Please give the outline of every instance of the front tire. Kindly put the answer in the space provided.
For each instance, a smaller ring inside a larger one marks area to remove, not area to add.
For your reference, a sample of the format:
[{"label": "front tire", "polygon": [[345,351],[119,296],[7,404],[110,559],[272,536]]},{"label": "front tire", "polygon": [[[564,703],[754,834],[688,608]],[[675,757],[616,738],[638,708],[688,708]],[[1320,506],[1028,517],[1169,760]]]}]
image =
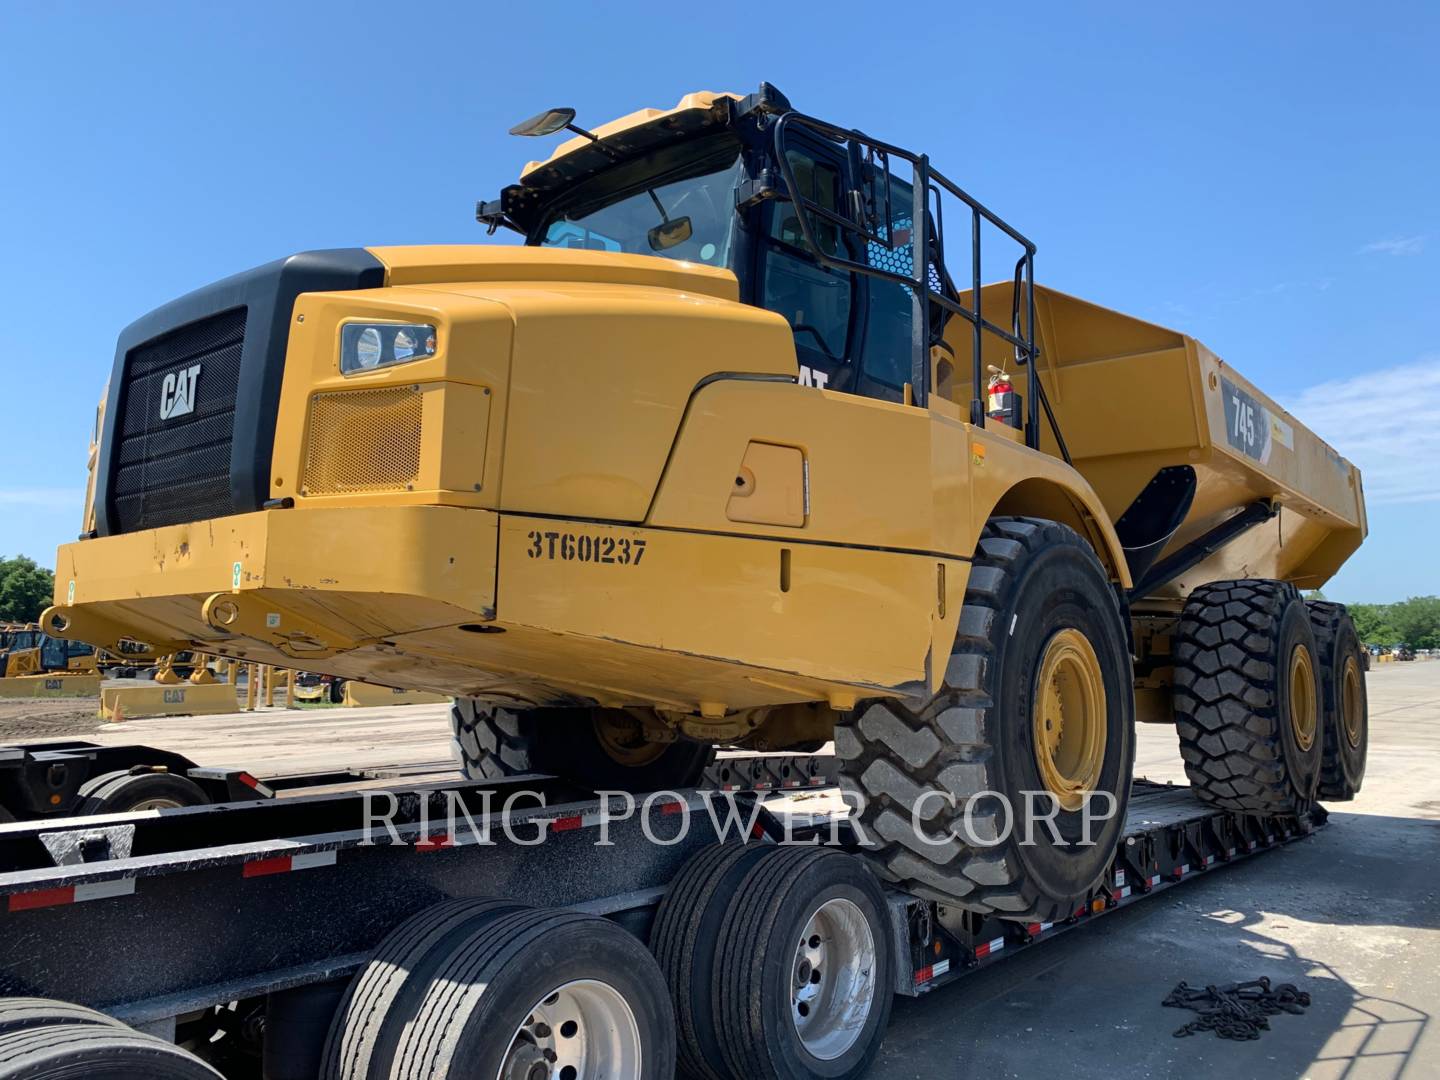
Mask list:
[{"label": "front tire", "polygon": [[539,709],[523,711],[486,706],[473,699],[456,699],[450,710],[454,749],[463,771],[470,780],[491,781],[532,773],[553,775],[596,789],[643,792],[696,786],[713,759],[714,747],[681,737],[669,743],[646,742],[640,725],[623,710],[593,709]]},{"label": "front tire", "polygon": [[[1128,803],[1133,765],[1133,678],[1120,602],[1094,550],[1076,532],[1056,522],[1030,518],[995,518],[986,525],[974,558],[955,644],[940,692],[921,704],[886,698],[857,710],[836,727],[842,789],[858,805],[862,844],[876,873],[918,894],[976,911],[1024,921],[1050,921],[1070,915],[1104,876],[1118,843]],[[1105,806],[1089,803],[1090,794],[1106,793]],[[1044,809],[1054,809],[1052,832]]]}]

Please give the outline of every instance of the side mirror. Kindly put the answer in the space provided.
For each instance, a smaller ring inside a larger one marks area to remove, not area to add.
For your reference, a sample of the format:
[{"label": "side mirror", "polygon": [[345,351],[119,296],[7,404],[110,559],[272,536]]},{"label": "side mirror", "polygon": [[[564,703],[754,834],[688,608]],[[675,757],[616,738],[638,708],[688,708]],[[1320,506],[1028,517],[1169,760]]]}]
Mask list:
[{"label": "side mirror", "polygon": [[657,252],[667,250],[690,239],[693,233],[691,217],[685,216],[664,222],[648,230],[647,237],[651,249]]},{"label": "side mirror", "polygon": [[531,137],[548,135],[566,128],[574,121],[577,112],[571,108],[554,108],[541,113],[509,129],[509,135]]}]

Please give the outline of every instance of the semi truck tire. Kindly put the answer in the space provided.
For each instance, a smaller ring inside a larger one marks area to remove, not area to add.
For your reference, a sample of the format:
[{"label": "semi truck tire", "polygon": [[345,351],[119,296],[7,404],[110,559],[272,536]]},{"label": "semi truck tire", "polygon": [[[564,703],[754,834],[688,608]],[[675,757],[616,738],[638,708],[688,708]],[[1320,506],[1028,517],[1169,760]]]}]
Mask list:
[{"label": "semi truck tire", "polygon": [[390,932],[366,964],[350,982],[334,1014],[319,1070],[320,1080],[370,1080],[388,1076],[388,1067],[404,1025],[414,1020],[417,1008],[426,991],[429,973],[449,957],[448,938],[465,935],[499,915],[524,908],[519,902],[470,898],[445,901],[418,912]]},{"label": "semi truck tire", "polygon": [[120,813],[151,809],[170,809],[180,807],[207,805],[210,801],[204,790],[187,778],[166,772],[142,772],[116,771],[88,780],[78,791],[77,815]]},{"label": "semi truck tire", "polygon": [[1076,532],[1052,520],[1006,517],[987,522],[973,560],[955,643],[940,690],[926,701],[884,699],[860,706],[837,726],[835,738],[842,788],[857,813],[861,842],[876,873],[918,894],[983,913],[1033,922],[1068,917],[1106,873],[1122,831],[1130,792],[1134,750],[1133,676],[1120,600],[1094,550]]},{"label": "semi truck tire", "polygon": [[894,963],[884,892],[862,861],[842,852],[820,848],[769,847],[753,862],[730,898],[715,958],[713,1016],[723,1056],[731,1076],[757,1080],[850,1080],[865,1073],[880,1048],[893,1002]]},{"label": "semi truck tire", "polygon": [[103,1013],[85,1007],[51,999],[30,997],[0,998],[0,1034],[25,1029],[73,1024],[96,1025],[117,1028],[126,1028],[121,1022]]},{"label": "semi truck tire", "polygon": [[639,726],[624,710],[596,709],[539,709],[522,711],[488,706],[463,698],[452,703],[451,716],[454,751],[464,773],[471,779],[486,781],[530,773],[553,775],[596,789],[644,792],[695,786],[714,757],[714,747],[681,737],[670,743],[645,742],[628,725]]},{"label": "semi truck tire", "polygon": [[1316,796],[1324,743],[1319,653],[1309,614],[1296,588],[1287,582],[1247,579],[1216,582],[1197,588],[1187,600],[1173,637],[1174,706],[1184,766],[1196,796],[1219,809],[1262,815],[1291,815],[1305,812]]},{"label": "semi truck tire", "polygon": [[729,1080],[713,1016],[716,954],[727,911],[751,865],[771,848],[759,844],[716,844],[691,857],[670,884],[658,908],[649,939],[650,948],[665,975],[675,1013],[678,1048],[678,1075],[686,1080]]},{"label": "semi truck tire", "polygon": [[1351,618],[1344,605],[1323,601],[1306,601],[1316,641],[1323,713],[1323,749],[1317,794],[1321,798],[1342,801],[1352,800],[1362,787],[1368,746],[1368,701],[1365,674],[1368,655],[1362,647]]},{"label": "semi truck tire", "polygon": [[459,1080],[463,1077],[623,1077],[629,1080],[669,1080],[675,1069],[675,1027],[670,1003],[657,963],[638,940],[609,919],[575,912],[528,909],[503,913],[469,934],[447,939],[447,957],[428,975],[414,1021],[405,1025],[386,1076],[393,1080]]},{"label": "semi truck tire", "polygon": [[65,1023],[58,1025],[19,1029],[0,1034],[0,1080],[72,1080],[83,1076],[97,1080],[223,1080],[221,1074],[188,1052],[172,1044],[130,1029],[103,1025]]}]

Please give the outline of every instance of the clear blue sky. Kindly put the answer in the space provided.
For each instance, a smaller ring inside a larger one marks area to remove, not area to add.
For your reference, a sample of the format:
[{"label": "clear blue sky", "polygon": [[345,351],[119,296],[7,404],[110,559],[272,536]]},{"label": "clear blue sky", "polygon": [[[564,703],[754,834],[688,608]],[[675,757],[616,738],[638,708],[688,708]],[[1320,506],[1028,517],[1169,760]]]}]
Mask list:
[{"label": "clear blue sky", "polygon": [[1440,561],[1433,557],[1440,512],[1440,5],[1417,3],[1012,4],[828,5],[567,5],[245,3],[240,5],[0,3],[0,161],[0,312],[7,344],[0,415],[7,460],[0,484],[0,553],[23,551],[52,566],[54,547],[78,531],[88,424],[120,328],[139,314],[202,283],[287,253],[316,247],[478,240],[472,202],[497,191],[539,147],[505,136],[507,126],[549,105],[573,104],[590,124],[700,88],[747,91],[768,79],[808,111],[928,152],[938,165],[1038,241],[1041,282],[1194,333],[1366,468],[1373,536],[1326,592],[1345,600],[1386,600],[1440,591]]}]

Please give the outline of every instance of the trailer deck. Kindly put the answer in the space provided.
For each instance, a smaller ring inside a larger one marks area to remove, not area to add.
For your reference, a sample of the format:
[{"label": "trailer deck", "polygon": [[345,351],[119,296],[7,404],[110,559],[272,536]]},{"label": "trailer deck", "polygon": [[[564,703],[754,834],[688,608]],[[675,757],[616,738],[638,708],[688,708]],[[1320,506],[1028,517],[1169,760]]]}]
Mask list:
[{"label": "trailer deck", "polygon": [[[0,826],[0,895],[6,932],[0,936],[0,994],[48,997],[98,1008],[132,1025],[172,1032],[175,1019],[214,1006],[347,977],[388,932],[416,910],[454,896],[501,896],[549,907],[572,907],[612,918],[643,939],[666,885],[689,856],[722,836],[729,841],[855,843],[848,825],[838,818],[801,816],[788,821],[766,809],[756,793],[688,791],[651,797],[649,815],[622,816],[623,807],[549,778],[524,777],[490,785],[459,781],[410,789],[392,788]],[[1135,782],[1123,842],[1104,886],[1062,923],[1026,925],[949,910],[921,897],[889,892],[898,994],[922,994],[1024,948],[1203,873],[1305,835],[1325,822],[1320,808],[1304,819],[1268,820],[1209,810],[1182,787]],[[804,785],[819,788],[829,765],[816,760]],[[731,763],[729,773],[767,769],[762,760]],[[366,830],[394,807],[390,829]]]}]

